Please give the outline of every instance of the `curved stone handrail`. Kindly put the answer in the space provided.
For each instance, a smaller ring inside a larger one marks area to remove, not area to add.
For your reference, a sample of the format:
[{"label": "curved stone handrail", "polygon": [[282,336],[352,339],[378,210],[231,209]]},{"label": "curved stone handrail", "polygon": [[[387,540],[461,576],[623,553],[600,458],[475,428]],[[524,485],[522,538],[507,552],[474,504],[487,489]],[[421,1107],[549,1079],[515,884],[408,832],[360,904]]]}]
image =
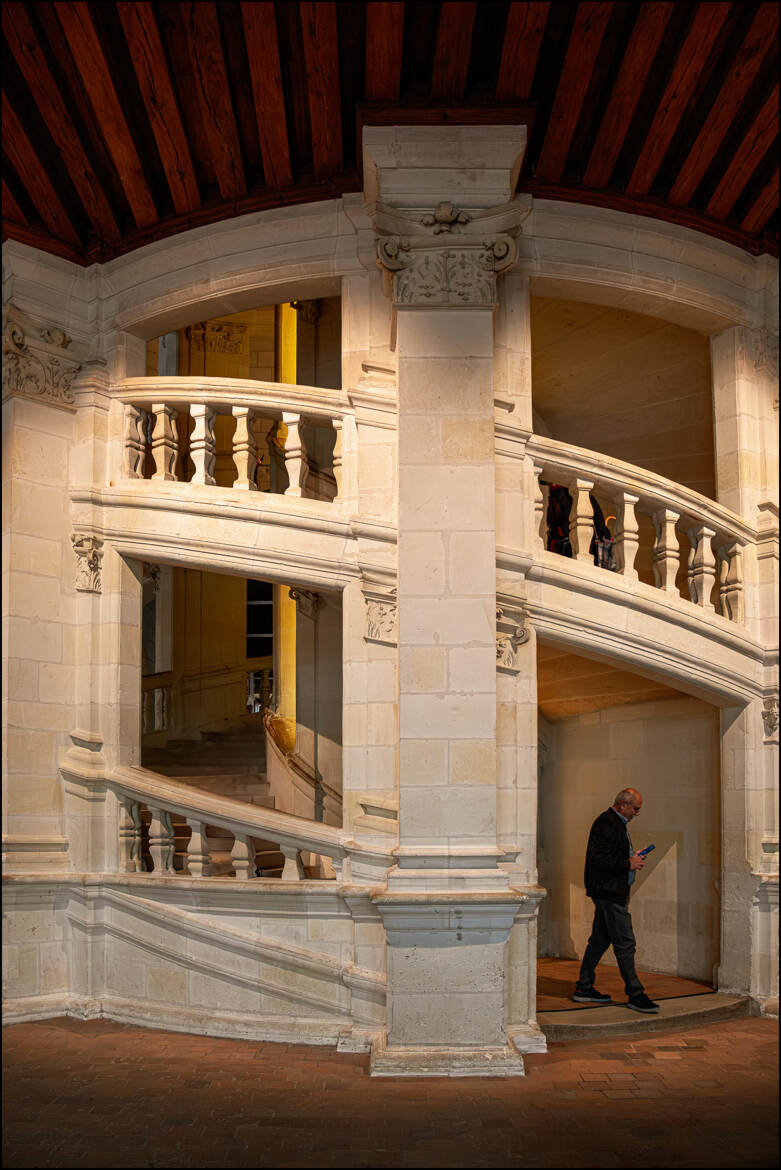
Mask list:
[{"label": "curved stone handrail", "polygon": [[[191,876],[202,877],[208,864],[208,847],[205,841],[205,825],[223,828],[235,838],[233,858],[238,877],[254,877],[254,864],[247,838],[270,840],[278,845],[286,860],[282,879],[299,880],[303,875],[300,852],[308,851],[331,859],[339,876],[347,859],[377,861],[378,852],[355,843],[344,830],[290,814],[256,806],[223,795],[217,796],[138,766],[117,766],[106,776],[106,783],[114,791],[123,807],[126,816],[120,824],[121,867],[129,871],[140,870],[141,825],[138,805],[144,803],[151,811],[150,848],[156,871],[172,874],[173,836],[170,820],[171,812],[184,817],[193,830],[188,850],[188,865]],[[394,859],[388,854],[385,865],[391,865]]]},{"label": "curved stone handrail", "polygon": [[526,451],[545,476],[565,472],[590,481],[610,494],[625,490],[637,496],[640,511],[667,508],[676,512],[682,522],[689,525],[704,524],[712,528],[719,540],[736,540],[743,545],[756,540],[757,530],[728,508],[689,488],[643,468],[594,451],[532,433],[527,442]]},{"label": "curved stone handrail", "polygon": [[188,408],[192,402],[205,404],[221,413],[230,414],[233,407],[299,413],[314,420],[330,421],[353,413],[348,394],[340,390],[303,385],[214,376],[154,376],[129,378],[115,384],[112,389],[112,396],[124,403],[150,410],[153,403],[162,402],[181,408]]}]

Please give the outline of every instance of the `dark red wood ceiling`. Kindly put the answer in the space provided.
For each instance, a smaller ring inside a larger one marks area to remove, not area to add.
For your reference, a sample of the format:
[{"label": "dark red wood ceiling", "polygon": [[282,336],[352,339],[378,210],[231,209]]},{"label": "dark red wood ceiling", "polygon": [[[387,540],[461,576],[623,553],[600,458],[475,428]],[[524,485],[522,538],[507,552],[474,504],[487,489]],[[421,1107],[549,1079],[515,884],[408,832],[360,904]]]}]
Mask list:
[{"label": "dark red wood ceiling", "polygon": [[778,254],[778,9],[775,3],[683,3],[323,2],[100,2],[6,3],[3,8],[3,235],[85,263],[101,261],[184,229],[264,208],[327,198],[362,189],[360,127],[367,123],[527,121],[530,134],[518,192],[611,207],[693,227],[750,251]]}]

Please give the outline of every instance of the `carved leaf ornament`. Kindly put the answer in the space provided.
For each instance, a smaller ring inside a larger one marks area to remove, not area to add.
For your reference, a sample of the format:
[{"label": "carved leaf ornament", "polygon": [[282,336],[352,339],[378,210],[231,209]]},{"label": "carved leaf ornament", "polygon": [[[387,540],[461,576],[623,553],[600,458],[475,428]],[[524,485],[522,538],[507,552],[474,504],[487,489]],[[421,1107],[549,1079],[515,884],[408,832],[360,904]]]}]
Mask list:
[{"label": "carved leaf ornament", "polygon": [[[72,384],[79,367],[78,363],[70,359],[65,360],[43,349],[39,353],[31,345],[22,327],[16,322],[10,322],[7,326],[3,338],[3,398],[13,394],[45,399],[60,405],[73,406],[75,402]],[[45,346],[56,346],[63,350],[67,349],[72,340],[59,328],[45,328],[37,331],[39,341]]]}]

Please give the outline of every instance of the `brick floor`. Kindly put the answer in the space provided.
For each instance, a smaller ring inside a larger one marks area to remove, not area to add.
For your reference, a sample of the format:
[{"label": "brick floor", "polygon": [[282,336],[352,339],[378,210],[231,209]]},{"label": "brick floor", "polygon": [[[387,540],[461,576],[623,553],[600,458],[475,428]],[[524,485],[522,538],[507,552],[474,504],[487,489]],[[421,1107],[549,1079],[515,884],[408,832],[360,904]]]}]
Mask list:
[{"label": "brick floor", "polygon": [[552,1045],[548,1054],[526,1057],[528,1076],[514,1079],[393,1080],[369,1078],[367,1055],[337,1054],[335,1049],[195,1037],[98,1021],[50,1020],[4,1028],[4,1167],[451,1167],[774,1167],[778,1165],[777,1098],[778,1025],[774,1020],[751,1018],[641,1038],[565,1042]]}]

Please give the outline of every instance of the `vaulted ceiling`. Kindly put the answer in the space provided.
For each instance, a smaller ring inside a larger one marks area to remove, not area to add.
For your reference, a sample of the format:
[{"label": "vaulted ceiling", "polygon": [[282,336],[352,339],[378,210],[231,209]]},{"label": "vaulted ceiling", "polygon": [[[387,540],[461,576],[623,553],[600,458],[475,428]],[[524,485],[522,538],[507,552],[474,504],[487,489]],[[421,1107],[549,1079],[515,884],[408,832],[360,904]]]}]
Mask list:
[{"label": "vaulted ceiling", "polygon": [[361,189],[362,124],[527,122],[530,134],[518,192],[615,208],[693,227],[755,253],[778,253],[778,9],[775,3],[682,3],[324,2],[96,2],[14,2],[3,5],[3,234],[88,265],[182,230],[260,209],[322,199]]}]

